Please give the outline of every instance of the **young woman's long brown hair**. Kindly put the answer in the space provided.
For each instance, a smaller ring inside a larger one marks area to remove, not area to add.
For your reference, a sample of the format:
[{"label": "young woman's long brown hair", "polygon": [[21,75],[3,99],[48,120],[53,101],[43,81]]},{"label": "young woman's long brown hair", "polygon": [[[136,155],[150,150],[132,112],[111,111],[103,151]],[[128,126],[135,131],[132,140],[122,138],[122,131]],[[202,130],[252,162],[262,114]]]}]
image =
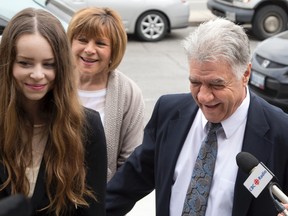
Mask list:
[{"label": "young woman's long brown hair", "polygon": [[88,196],[93,197],[92,192],[87,188],[85,180],[86,174],[85,168],[83,138],[84,118],[83,109],[78,100],[77,93],[76,81],[70,48],[65,32],[60,22],[53,16],[49,13],[43,10],[38,10],[30,8],[24,10],[16,15],[8,24],[3,33],[0,48],[0,159],[6,169],[8,178],[1,186],[0,191],[8,187],[11,188],[12,194],[19,193],[28,194],[29,190],[29,182],[25,175],[26,167],[31,163],[32,151],[31,143],[33,130],[33,123],[27,116],[21,102],[21,94],[17,89],[16,83],[12,74],[13,64],[15,60],[16,52],[15,45],[19,37],[24,34],[33,34],[38,33],[46,39],[51,46],[55,60],[55,67],[56,75],[53,89],[46,95],[42,105],[42,111],[47,118],[47,122],[45,122],[45,131],[48,135],[48,140],[44,153],[43,158],[45,165],[45,174],[46,189],[50,202],[46,208],[60,215],[65,212],[68,203],[81,206],[89,206],[84,198]]}]

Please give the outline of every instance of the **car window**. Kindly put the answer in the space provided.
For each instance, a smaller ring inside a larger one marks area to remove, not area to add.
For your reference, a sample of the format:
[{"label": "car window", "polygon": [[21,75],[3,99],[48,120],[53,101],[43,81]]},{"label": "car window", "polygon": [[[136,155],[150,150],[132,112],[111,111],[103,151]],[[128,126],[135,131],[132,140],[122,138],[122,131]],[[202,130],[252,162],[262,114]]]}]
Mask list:
[{"label": "car window", "polygon": [[73,12],[68,6],[64,4],[59,0],[25,0],[27,1],[19,0],[13,0],[13,2],[9,1],[3,2],[0,7],[0,36],[8,22],[16,13],[25,8],[29,7],[40,8],[46,10],[50,12],[58,18],[61,22],[66,31],[68,27],[68,24],[72,16]]},{"label": "car window", "polygon": [[1,17],[0,18],[0,35],[2,35],[4,29],[7,24],[8,21],[6,21],[8,20]]},{"label": "car window", "polygon": [[33,1],[45,8],[52,13],[66,22],[69,23],[71,18],[74,13],[74,10],[68,6],[68,5],[61,1],[57,0],[35,0]]}]

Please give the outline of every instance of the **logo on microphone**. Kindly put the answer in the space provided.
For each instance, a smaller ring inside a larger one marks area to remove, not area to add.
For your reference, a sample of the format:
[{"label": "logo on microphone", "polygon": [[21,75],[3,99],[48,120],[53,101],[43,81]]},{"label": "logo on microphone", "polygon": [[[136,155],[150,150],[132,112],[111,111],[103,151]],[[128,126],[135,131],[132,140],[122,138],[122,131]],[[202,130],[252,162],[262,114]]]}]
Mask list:
[{"label": "logo on microphone", "polygon": [[254,179],[254,183],[255,185],[259,185],[260,183],[259,179]]},{"label": "logo on microphone", "polygon": [[244,186],[252,193],[255,198],[259,197],[258,196],[269,183],[273,177],[265,168],[260,162],[255,168],[247,179],[244,183]]}]

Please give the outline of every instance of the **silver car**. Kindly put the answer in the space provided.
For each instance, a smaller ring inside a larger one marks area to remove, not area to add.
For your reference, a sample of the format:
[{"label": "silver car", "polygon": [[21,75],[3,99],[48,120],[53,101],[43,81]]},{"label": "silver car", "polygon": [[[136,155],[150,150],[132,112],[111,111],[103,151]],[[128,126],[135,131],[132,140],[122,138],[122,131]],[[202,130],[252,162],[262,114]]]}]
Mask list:
[{"label": "silver car", "polygon": [[125,26],[127,34],[133,34],[137,35],[140,40],[153,42],[154,41],[159,41],[168,33],[173,29],[184,28],[188,26],[190,12],[189,7],[189,3],[185,0],[60,0],[69,7],[74,9],[75,11],[81,8],[93,6],[102,7],[108,7],[116,10],[120,15]]},{"label": "silver car", "polygon": [[68,23],[70,20],[73,13],[69,8],[63,5],[57,0],[50,1],[44,0],[12,0],[8,1],[5,1],[1,3],[0,10],[0,34],[1,36],[2,32],[7,24],[7,23],[15,14],[24,9],[30,7],[36,8],[40,8],[48,11],[56,16],[61,22],[64,28],[67,29],[68,25]]},{"label": "silver car", "polygon": [[252,31],[257,38],[261,40],[268,38],[277,34],[287,29],[288,19],[288,0],[232,0],[208,0],[207,5],[208,9],[216,16],[225,17],[230,20],[238,24],[247,24],[252,26]]}]

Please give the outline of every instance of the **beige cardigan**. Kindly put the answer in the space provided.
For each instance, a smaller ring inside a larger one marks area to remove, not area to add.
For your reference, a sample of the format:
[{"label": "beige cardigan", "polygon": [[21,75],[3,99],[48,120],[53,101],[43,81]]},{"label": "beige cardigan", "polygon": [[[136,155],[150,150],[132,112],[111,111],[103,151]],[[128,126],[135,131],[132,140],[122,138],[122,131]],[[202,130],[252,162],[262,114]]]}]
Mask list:
[{"label": "beige cardigan", "polygon": [[104,127],[107,145],[108,162],[107,179],[109,181],[116,171],[125,161],[135,148],[142,143],[144,124],[144,100],[140,89],[135,82],[119,71],[112,71],[109,76],[104,112],[105,112],[104,121]]}]

